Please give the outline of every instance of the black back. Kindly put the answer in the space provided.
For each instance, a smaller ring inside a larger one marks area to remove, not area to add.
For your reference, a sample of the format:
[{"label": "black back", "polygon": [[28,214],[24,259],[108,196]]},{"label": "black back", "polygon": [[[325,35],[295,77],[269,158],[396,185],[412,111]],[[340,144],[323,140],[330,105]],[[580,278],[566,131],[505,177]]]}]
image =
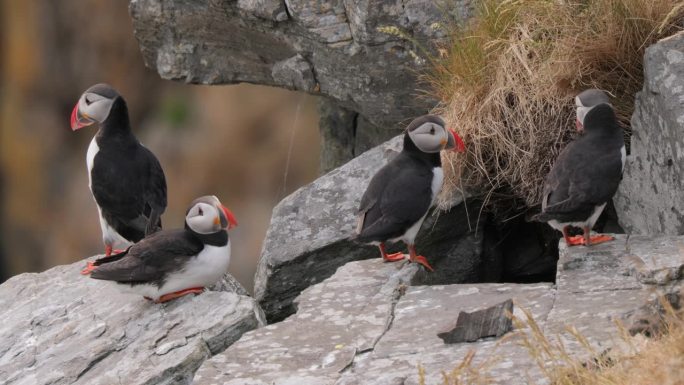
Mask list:
[{"label": "black back", "polygon": [[585,118],[583,135],[568,145],[560,154],[546,179],[542,205],[542,213],[535,217],[536,220],[545,221],[555,219],[562,222],[585,221],[593,212],[595,207],[604,203],[611,199],[617,190],[622,177],[622,168],[621,149],[624,144],[623,134],[612,108],[609,104],[600,104],[589,111]]},{"label": "black back", "polygon": [[186,228],[185,229],[163,230],[150,235],[124,252],[99,259],[94,263],[97,268],[90,274],[93,279],[114,281],[133,285],[142,284],[152,284],[161,287],[170,273],[181,270],[190,259],[195,258],[204,248],[206,243],[216,246],[225,246],[228,242],[228,233],[224,230],[211,234],[198,234]]},{"label": "black back", "polygon": [[361,231],[353,238],[359,242],[384,241],[401,236],[414,224],[426,214],[432,201],[432,190],[433,168],[441,167],[440,153],[424,153],[418,149],[406,133],[404,139],[404,148],[396,157],[378,171],[371,180],[361,200],[358,216],[362,216],[363,224]]},{"label": "black back", "polygon": [[164,174],[159,162],[152,152],[140,144],[131,131],[126,102],[119,96],[114,101],[109,117],[101,125],[96,137],[99,150],[94,159],[91,174],[91,186],[92,192],[105,220],[122,236],[132,242],[137,242],[145,236],[161,228],[160,217],[167,205],[167,188]]}]

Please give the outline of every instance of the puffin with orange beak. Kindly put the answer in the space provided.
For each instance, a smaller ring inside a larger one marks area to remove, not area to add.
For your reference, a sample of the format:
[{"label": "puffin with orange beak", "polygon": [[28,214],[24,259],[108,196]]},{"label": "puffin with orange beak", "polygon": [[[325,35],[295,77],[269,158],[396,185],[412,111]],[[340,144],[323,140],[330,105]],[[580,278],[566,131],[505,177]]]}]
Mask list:
[{"label": "puffin with orange beak", "polygon": [[[591,236],[591,230],[608,202],[617,191],[625,164],[626,154],[622,129],[619,124],[614,110],[607,95],[603,91],[596,89],[588,89],[575,96],[576,112],[576,128],[582,134],[563,149],[546,178],[542,201],[542,212],[532,219],[545,222],[562,233],[567,246],[584,245],[588,246],[612,240],[613,237],[606,235]],[[583,235],[569,236],[569,227],[580,227],[583,231]]]},{"label": "puffin with orange beak", "polygon": [[238,225],[231,211],[222,205],[216,196],[203,196],[193,201],[186,213],[184,229],[164,230],[149,235],[123,252],[96,260],[92,265],[91,279],[114,281],[122,291],[136,293],[158,303],[165,302],[189,294],[198,294],[204,291],[204,287],[214,284],[226,273],[231,257],[229,234],[227,230]]},{"label": "puffin with orange beak", "polygon": [[425,115],[412,121],[405,131],[402,151],[393,159],[378,171],[371,180],[361,200],[357,218],[357,226],[351,239],[363,243],[377,245],[384,260],[389,262],[403,260],[406,256],[402,253],[386,254],[385,242],[403,241],[408,247],[410,261],[419,263],[429,270],[433,270],[425,257],[418,254],[415,248],[415,238],[430,208],[434,203],[443,183],[443,175],[440,152],[444,150],[465,151],[465,147],[460,137],[452,130],[447,128],[442,118],[434,115]]},{"label": "puffin with orange beak", "polygon": [[112,87],[106,84],[98,84],[91,87],[81,95],[71,114],[71,129],[75,131],[95,123],[99,123],[99,129],[89,145],[86,158],[90,189],[98,208],[106,257],[117,249],[122,250],[161,228],[161,216],[167,205],[167,188],[164,173],[158,160],[153,153],[140,143],[131,130],[126,102]]}]

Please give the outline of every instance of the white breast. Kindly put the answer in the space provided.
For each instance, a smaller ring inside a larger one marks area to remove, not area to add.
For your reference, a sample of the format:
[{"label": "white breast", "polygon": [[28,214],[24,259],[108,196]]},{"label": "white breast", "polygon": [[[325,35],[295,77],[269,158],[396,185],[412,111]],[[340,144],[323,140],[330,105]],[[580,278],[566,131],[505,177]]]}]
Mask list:
[{"label": "white breast", "polygon": [[623,145],[620,151],[621,151],[621,158],[622,166],[622,170],[624,173],[624,168],[626,160],[626,149],[624,145]]},{"label": "white breast", "polygon": [[231,253],[230,248],[230,241],[226,246],[220,247],[206,245],[196,258],[189,260],[184,269],[170,275],[164,284],[159,290],[158,296],[194,287],[205,287],[210,286],[217,282],[227,271],[229,265]]},{"label": "white breast", "polygon": [[88,148],[86,158],[88,173],[89,182],[89,186],[92,192],[92,177],[91,175],[94,163],[94,159],[96,155],[99,151],[99,147],[96,140],[96,137],[93,137]]}]

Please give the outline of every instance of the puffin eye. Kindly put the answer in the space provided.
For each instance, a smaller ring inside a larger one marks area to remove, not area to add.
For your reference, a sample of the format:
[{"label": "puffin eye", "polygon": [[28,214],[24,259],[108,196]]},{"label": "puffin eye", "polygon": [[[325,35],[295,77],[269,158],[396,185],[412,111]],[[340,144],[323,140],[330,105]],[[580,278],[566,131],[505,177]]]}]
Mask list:
[{"label": "puffin eye", "polygon": [[90,105],[92,102],[92,101],[88,99],[88,98],[86,95],[85,100],[86,105]]},{"label": "puffin eye", "polygon": [[430,130],[430,134],[433,135],[435,134],[435,129],[433,125]]},{"label": "puffin eye", "polygon": [[199,208],[198,206],[198,213],[201,217],[203,215],[203,211],[200,206]]}]

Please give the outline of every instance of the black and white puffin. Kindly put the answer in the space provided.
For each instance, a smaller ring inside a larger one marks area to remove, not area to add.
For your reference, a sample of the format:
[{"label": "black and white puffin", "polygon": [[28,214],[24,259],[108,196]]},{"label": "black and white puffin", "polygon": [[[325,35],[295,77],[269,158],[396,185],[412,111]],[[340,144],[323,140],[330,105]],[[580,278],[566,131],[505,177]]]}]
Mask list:
[{"label": "black and white puffin", "polygon": [[227,230],[238,225],[230,210],[223,206],[216,196],[203,196],[193,201],[186,214],[184,229],[179,229],[158,231],[146,237],[123,252],[96,260],[92,266],[91,278],[100,280],[115,281],[122,291],[136,293],[156,302],[160,303],[192,293],[201,293],[205,287],[216,283],[227,270],[231,257],[229,236]]},{"label": "black and white puffin", "polygon": [[115,249],[122,250],[155,231],[161,229],[161,216],[167,205],[167,189],[165,177],[158,159],[138,141],[131,130],[126,102],[112,87],[106,84],[98,84],[91,87],[82,94],[71,115],[71,127],[74,131],[99,121],[100,127],[90,143],[86,157],[90,189],[98,208],[101,227],[105,249],[105,255],[110,256]]},{"label": "black and white puffin", "polygon": [[[610,236],[604,235],[590,236],[591,230],[607,203],[616,192],[622,177],[626,155],[622,129],[619,124],[607,94],[594,88],[582,92],[575,97],[576,109],[576,126],[581,135],[562,150],[546,179],[542,201],[542,212],[533,219],[546,222],[552,227],[562,232],[567,246],[596,244],[612,240]],[[583,236],[569,237],[568,230],[570,226],[583,228]]]},{"label": "black and white puffin", "polygon": [[420,263],[428,269],[433,270],[425,258],[416,252],[414,242],[421,225],[443,184],[443,174],[440,151],[450,149],[463,152],[465,148],[461,139],[453,130],[447,129],[442,118],[434,115],[425,115],[412,121],[405,131],[402,151],[393,159],[378,171],[371,180],[362,198],[358,212],[357,225],[353,239],[359,242],[373,244],[379,247],[382,258],[386,261],[400,261],[406,256],[402,253],[386,254],[385,241],[395,242],[401,240],[408,245],[409,261]]}]

